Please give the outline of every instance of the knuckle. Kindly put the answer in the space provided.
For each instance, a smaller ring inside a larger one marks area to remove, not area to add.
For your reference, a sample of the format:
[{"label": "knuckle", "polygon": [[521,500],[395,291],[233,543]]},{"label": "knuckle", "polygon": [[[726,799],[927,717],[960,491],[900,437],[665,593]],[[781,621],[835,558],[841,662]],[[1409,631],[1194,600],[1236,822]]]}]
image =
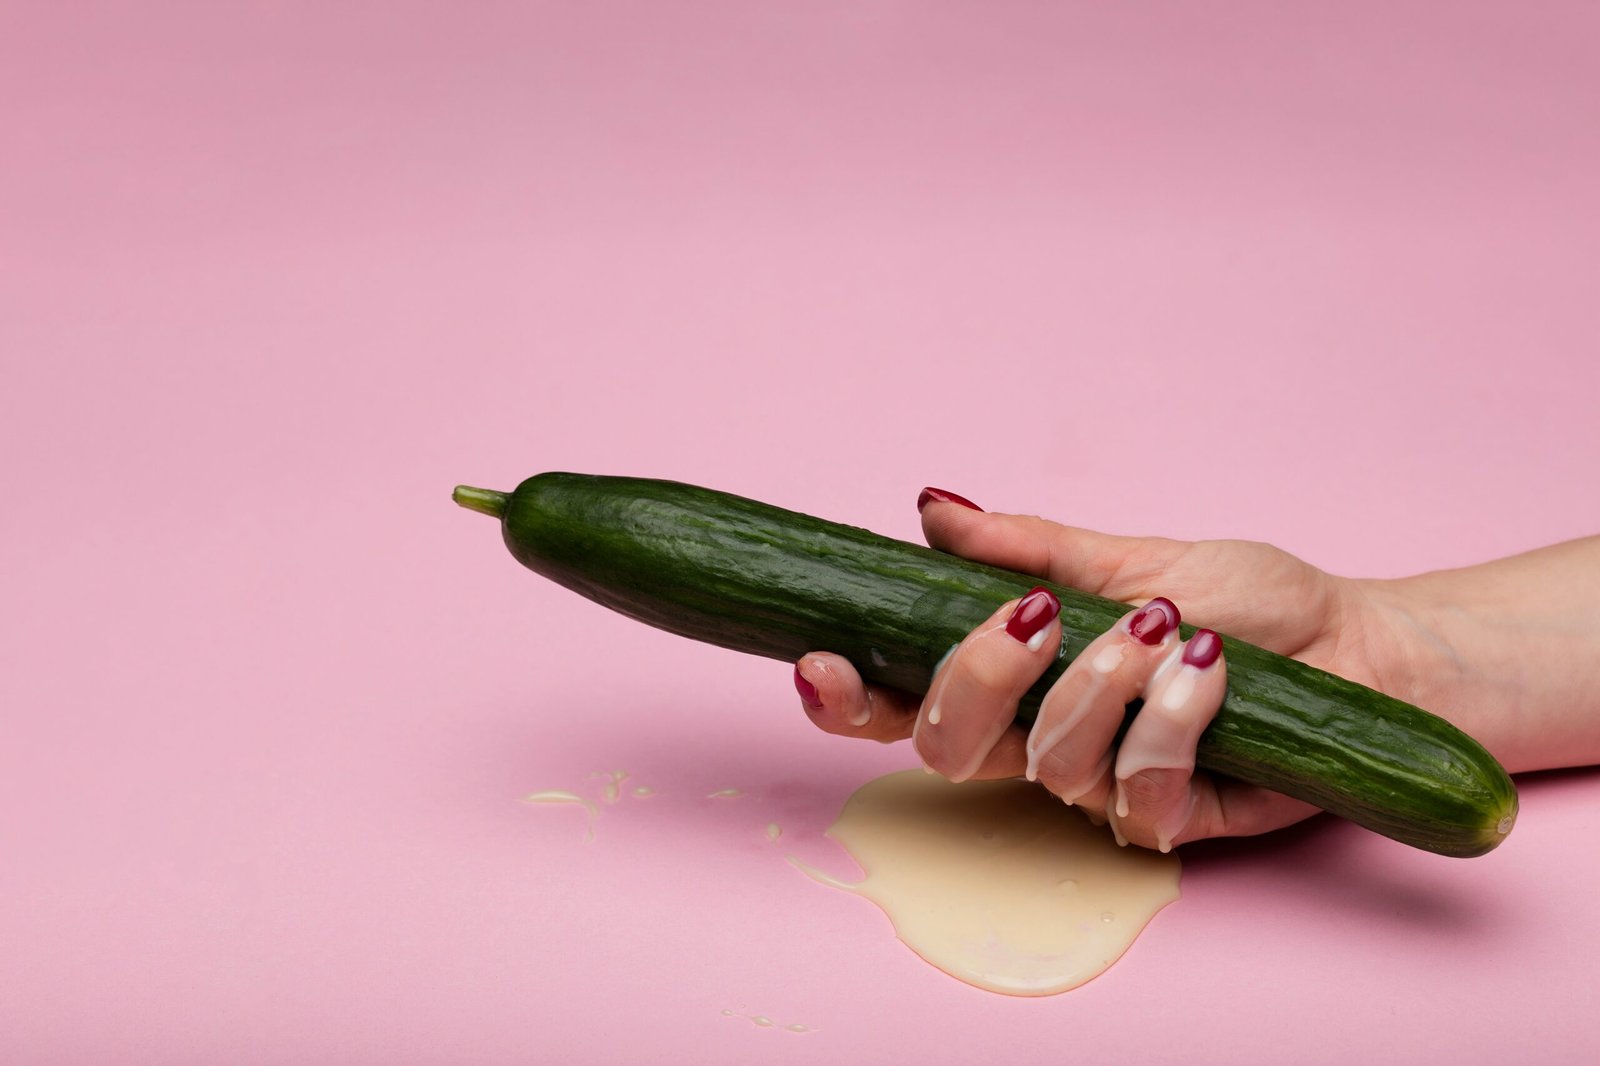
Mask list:
[{"label": "knuckle", "polygon": [[1156,780],[1152,775],[1141,772],[1119,781],[1119,786],[1128,803],[1130,810],[1154,810],[1164,806],[1169,796],[1170,790],[1165,782]]},{"label": "knuckle", "polygon": [[956,761],[945,745],[928,742],[922,735],[914,738],[913,745],[920,759],[927,768],[942,775],[948,776],[954,768]]},{"label": "knuckle", "polygon": [[1176,751],[1181,749],[1194,716],[1187,708],[1181,707],[1175,709],[1163,706],[1159,701],[1147,701],[1140,708],[1136,719],[1142,734],[1150,740],[1145,746]]},{"label": "knuckle", "polygon": [[823,731],[832,735],[849,737],[857,735],[857,731],[853,729],[845,719],[835,713],[822,712],[812,713],[812,719]]},{"label": "knuckle", "polygon": [[980,655],[966,657],[961,666],[969,684],[984,693],[1001,693],[1009,691],[1016,686],[1018,672],[1015,667],[999,660],[998,656]]},{"label": "knuckle", "polygon": [[1096,762],[1087,758],[1081,753],[1063,753],[1059,747],[1044,754],[1039,763],[1038,780],[1051,792],[1066,802],[1077,804],[1091,802],[1095,794],[1101,790],[1104,760]]}]

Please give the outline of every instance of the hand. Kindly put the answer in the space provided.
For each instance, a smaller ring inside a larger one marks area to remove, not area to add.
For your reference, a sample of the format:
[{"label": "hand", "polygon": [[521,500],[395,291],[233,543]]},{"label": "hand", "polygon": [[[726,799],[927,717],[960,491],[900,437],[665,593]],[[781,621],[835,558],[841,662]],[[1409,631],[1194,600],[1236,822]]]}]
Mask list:
[{"label": "hand", "polygon": [[[987,513],[952,495],[931,489],[920,500],[925,537],[937,549],[1139,606],[1091,643],[1052,686],[1030,734],[1013,723],[1017,701],[1051,663],[1061,635],[1053,596],[1043,589],[1003,605],[940,664],[925,698],[866,684],[846,659],[824,651],[807,654],[796,666],[795,680],[810,718],[827,732],[888,742],[910,738],[927,767],[953,780],[1034,777],[1062,799],[1111,822],[1120,839],[1162,849],[1200,838],[1261,833],[1315,814],[1314,806],[1255,786],[1194,771],[1195,743],[1222,703],[1226,671],[1214,633],[1198,632],[1185,644],[1177,639],[1178,610],[1189,620],[1377,688],[1381,662],[1395,661],[1391,626],[1356,581],[1333,577],[1270,545],[1240,541],[1185,542],[1104,535],[1031,517]],[[1127,703],[1142,695],[1146,701],[1119,746],[1115,740]]]}]

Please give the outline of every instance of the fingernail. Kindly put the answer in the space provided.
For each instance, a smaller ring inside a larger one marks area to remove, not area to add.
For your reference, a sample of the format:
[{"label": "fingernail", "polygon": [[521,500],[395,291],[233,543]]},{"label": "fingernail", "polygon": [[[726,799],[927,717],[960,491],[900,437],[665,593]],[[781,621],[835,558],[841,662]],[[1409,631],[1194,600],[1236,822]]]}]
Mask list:
[{"label": "fingernail", "polygon": [[1222,651],[1222,647],[1219,635],[1215,632],[1208,629],[1200,629],[1193,634],[1186,645],[1182,660],[1185,664],[1202,669],[1211,665],[1218,659]]},{"label": "fingernail", "polygon": [[1129,633],[1145,645],[1154,645],[1160,642],[1170,630],[1176,627],[1181,619],[1177,608],[1171,601],[1163,597],[1157,597],[1140,609],[1129,621]]},{"label": "fingernail", "polygon": [[919,495],[916,506],[919,513],[923,511],[928,503],[937,501],[955,503],[974,510],[983,511],[981,507],[964,497],[949,491],[929,486],[923,489]]},{"label": "fingernail", "polygon": [[794,670],[794,681],[795,687],[806,706],[814,710],[821,709],[823,705],[820,699],[816,687],[803,676],[797,664]]},{"label": "fingernail", "polygon": [[1016,640],[1027,645],[1032,650],[1037,650],[1043,638],[1043,630],[1059,615],[1060,603],[1056,596],[1046,588],[1040,586],[1034,588],[1020,600],[1006,623],[1006,632]]}]

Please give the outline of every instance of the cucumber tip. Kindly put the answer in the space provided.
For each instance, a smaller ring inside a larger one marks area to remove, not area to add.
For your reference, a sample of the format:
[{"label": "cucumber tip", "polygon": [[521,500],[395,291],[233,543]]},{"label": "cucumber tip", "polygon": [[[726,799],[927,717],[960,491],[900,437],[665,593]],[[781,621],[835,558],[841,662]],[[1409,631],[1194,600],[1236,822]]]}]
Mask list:
[{"label": "cucumber tip", "polygon": [[498,518],[503,516],[508,497],[502,492],[463,485],[457,485],[452,492],[452,499],[461,507]]}]

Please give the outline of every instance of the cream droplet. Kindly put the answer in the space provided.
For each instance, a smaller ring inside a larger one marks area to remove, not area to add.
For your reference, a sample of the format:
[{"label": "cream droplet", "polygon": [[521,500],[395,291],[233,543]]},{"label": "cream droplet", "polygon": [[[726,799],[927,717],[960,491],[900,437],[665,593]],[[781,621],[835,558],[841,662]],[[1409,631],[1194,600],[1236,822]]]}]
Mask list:
[{"label": "cream droplet", "polygon": [[743,795],[742,789],[728,788],[715,791],[709,794],[707,798],[713,799],[738,797]]},{"label": "cream droplet", "polygon": [[757,1027],[779,1029],[794,1033],[804,1033],[820,1031],[818,1029],[798,1023],[779,1026],[777,1022],[765,1015],[748,1015],[729,1009],[722,1009],[721,1014],[727,1017],[740,1017],[750,1022]]},{"label": "cream droplet", "polygon": [[528,794],[523,797],[524,802],[535,803],[571,803],[594,809],[592,802],[572,792],[564,790],[544,790]]},{"label": "cream droplet", "polygon": [[613,804],[619,801],[621,783],[629,776],[628,772],[619,770],[592,774],[591,777],[598,778],[604,778],[607,782],[603,789],[603,798],[606,803]]},{"label": "cream droplet", "polygon": [[1194,693],[1200,671],[1192,666],[1184,665],[1168,684],[1162,698],[1162,707],[1169,711],[1179,711]]},{"label": "cream droplet", "polygon": [[1125,646],[1120,644],[1109,644],[1101,649],[1091,663],[1093,670],[1102,675],[1113,673],[1122,662],[1125,656]]},{"label": "cream droplet", "polygon": [[564,790],[543,790],[523,796],[523,802],[535,804],[568,804],[580,806],[587,812],[587,826],[586,839],[594,839],[594,821],[599,812],[598,807],[591,801],[575,793]]}]

